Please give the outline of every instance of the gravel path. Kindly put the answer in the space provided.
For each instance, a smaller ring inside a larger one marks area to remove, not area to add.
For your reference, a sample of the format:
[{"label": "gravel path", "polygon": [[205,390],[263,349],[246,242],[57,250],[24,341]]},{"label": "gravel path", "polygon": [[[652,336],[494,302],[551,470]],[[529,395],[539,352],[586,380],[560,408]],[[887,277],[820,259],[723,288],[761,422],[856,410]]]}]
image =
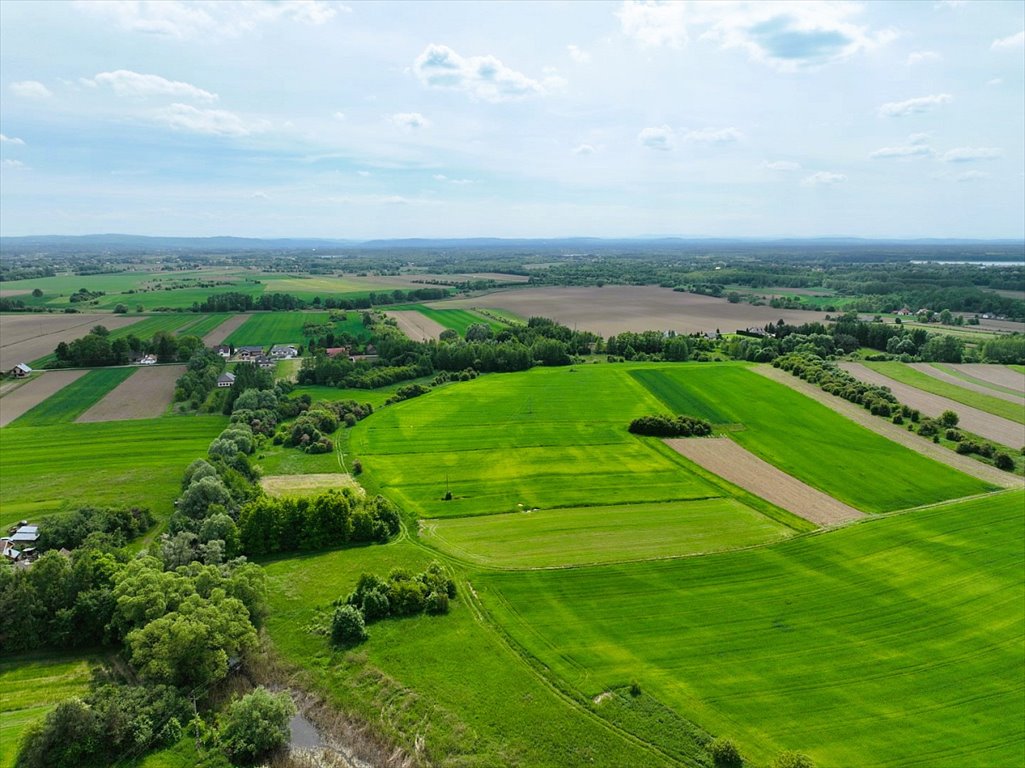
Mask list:
[{"label": "gravel path", "polygon": [[72,382],[84,375],[87,371],[83,369],[65,370],[48,371],[37,377],[6,393],[0,400],[0,428],[7,425]]},{"label": "gravel path", "polygon": [[857,363],[839,363],[841,368],[861,380],[868,383],[888,387],[900,402],[919,410],[924,414],[931,417],[937,417],[946,410],[951,410],[957,413],[960,419],[959,425],[967,431],[1014,449],[1020,449],[1025,443],[1025,425],[1021,424],[990,414],[986,412],[896,381]]},{"label": "gravel path", "polygon": [[708,470],[772,503],[820,526],[833,526],[864,517],[862,512],[847,505],[787,474],[756,456],[728,438],[666,439],[666,443],[682,455]]},{"label": "gravel path", "polygon": [[911,363],[910,367],[920,372],[942,381],[956,385],[964,389],[993,397],[1020,405],[1025,406],[1025,392],[1019,395],[999,391],[981,384],[970,382],[936,368],[928,363]]},{"label": "gravel path", "polygon": [[779,369],[766,365],[754,366],[751,370],[785,385],[814,399],[853,421],[904,446],[974,477],[1001,487],[1018,487],[1025,484],[1025,478],[1008,473],[933,443],[929,440],[910,432],[886,419],[872,415],[862,407],[825,392],[818,387]]}]

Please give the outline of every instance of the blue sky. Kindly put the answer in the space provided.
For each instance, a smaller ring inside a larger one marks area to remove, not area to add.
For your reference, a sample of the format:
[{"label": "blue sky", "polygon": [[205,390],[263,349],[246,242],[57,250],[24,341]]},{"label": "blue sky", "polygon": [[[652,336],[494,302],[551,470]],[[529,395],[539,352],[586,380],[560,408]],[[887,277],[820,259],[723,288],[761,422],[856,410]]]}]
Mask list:
[{"label": "blue sky", "polygon": [[260,237],[701,236],[1025,237],[1025,3],[1017,2],[456,2],[129,2],[4,2],[0,4],[0,229],[3,235],[121,232],[158,235],[231,235]]}]

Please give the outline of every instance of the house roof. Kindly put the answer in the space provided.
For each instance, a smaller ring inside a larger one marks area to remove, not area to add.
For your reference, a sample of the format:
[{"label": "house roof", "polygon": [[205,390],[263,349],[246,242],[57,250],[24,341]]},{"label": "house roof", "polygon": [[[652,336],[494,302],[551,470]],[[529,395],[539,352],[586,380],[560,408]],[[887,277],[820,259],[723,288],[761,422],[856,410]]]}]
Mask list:
[{"label": "house roof", "polygon": [[237,351],[244,352],[253,352],[262,353],[264,347],[256,345],[245,345],[237,348]]},{"label": "house roof", "polygon": [[29,533],[38,534],[38,526],[34,525],[23,525],[18,528],[18,533]]},{"label": "house roof", "polygon": [[13,367],[25,373],[31,373],[33,369],[30,368],[26,363],[20,363]]},{"label": "house roof", "polygon": [[14,534],[9,538],[13,542],[35,542],[38,538],[38,534],[34,532],[32,533],[23,533],[20,531]]},{"label": "house roof", "polygon": [[234,382],[236,378],[235,374],[229,372],[225,372],[220,375],[217,382]]}]

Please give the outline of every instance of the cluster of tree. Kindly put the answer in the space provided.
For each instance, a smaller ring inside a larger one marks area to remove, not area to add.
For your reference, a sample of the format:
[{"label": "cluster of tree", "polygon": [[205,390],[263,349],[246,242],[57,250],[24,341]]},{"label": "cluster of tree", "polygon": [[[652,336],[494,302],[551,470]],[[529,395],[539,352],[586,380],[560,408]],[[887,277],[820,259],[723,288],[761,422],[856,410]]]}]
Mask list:
[{"label": "cluster of tree", "polygon": [[684,336],[663,333],[658,331],[646,331],[641,333],[624,332],[610,337],[605,343],[605,352],[628,360],[645,359],[641,356],[647,356],[647,359],[660,359],[670,361],[685,361],[690,359],[692,346],[695,340]]},{"label": "cluster of tree", "polygon": [[[733,740],[723,737],[718,737],[707,742],[705,748],[715,768],[742,768],[744,761],[738,748]],[[810,758],[802,753],[789,750],[784,750],[774,759],[768,768],[814,768],[814,763]]]},{"label": "cluster of tree", "polygon": [[54,266],[38,266],[26,264],[20,264],[13,266],[4,265],[0,267],[0,282],[26,280],[44,277],[51,277],[57,274],[56,270]]},{"label": "cluster of tree", "polygon": [[150,340],[142,340],[132,334],[112,340],[108,329],[101,325],[93,327],[87,335],[69,342],[60,342],[55,349],[56,362],[46,366],[51,368],[70,367],[96,367],[128,364],[144,354],[156,354],[158,362],[164,363],[188,360],[203,347],[202,340],[195,336],[179,336],[160,330]]},{"label": "cluster of tree", "polygon": [[415,383],[399,387],[394,394],[386,400],[385,404],[391,404],[418,397],[430,391],[430,387]]},{"label": "cluster of tree", "polygon": [[336,643],[350,645],[361,642],[367,638],[366,624],[390,617],[410,616],[425,612],[436,615],[448,613],[450,601],[456,597],[456,584],[435,560],[423,572],[415,574],[406,569],[396,568],[391,571],[386,579],[367,573],[361,575],[354,590],[343,600],[336,601],[334,614],[332,618],[332,638]]},{"label": "cluster of tree", "polygon": [[238,525],[242,551],[249,555],[262,555],[285,551],[306,551],[357,543],[385,542],[400,530],[400,519],[396,507],[383,497],[362,498],[346,487],[339,490],[331,490],[313,497],[275,498],[262,495],[245,504],[240,512]]},{"label": "cluster of tree", "polygon": [[389,292],[370,292],[366,296],[349,298],[328,297],[321,300],[319,296],[308,302],[294,295],[282,293],[265,293],[256,295],[235,291],[209,295],[205,301],[194,303],[190,310],[194,312],[210,313],[219,312],[279,311],[291,311],[304,309],[311,307],[348,310],[369,309],[374,306],[439,300],[446,297],[450,292],[443,288],[418,288],[406,291],[396,290]]},{"label": "cluster of tree", "polygon": [[226,363],[223,357],[210,349],[203,347],[194,352],[189,359],[185,373],[177,380],[174,395],[174,402],[188,402],[191,410],[199,410],[215,388],[219,377],[225,371]]},{"label": "cluster of tree", "polygon": [[866,383],[833,364],[814,355],[802,352],[794,352],[777,358],[772,362],[773,366],[788,372],[813,384],[817,384],[822,390],[864,407],[874,415],[889,417],[897,414],[914,422],[919,421],[920,413],[916,410],[902,405],[888,388]]},{"label": "cluster of tree", "polygon": [[91,291],[85,288],[81,288],[69,296],[69,302],[73,303],[86,302],[92,301],[106,295],[104,291]]},{"label": "cluster of tree", "polygon": [[636,418],[629,424],[629,432],[639,435],[661,437],[698,437],[710,435],[713,429],[708,422],[688,416],[682,415],[673,416],[665,415],[653,415]]},{"label": "cluster of tree", "polygon": [[479,375],[477,371],[471,368],[468,368],[462,371],[458,372],[441,371],[431,380],[431,386],[435,387],[453,381],[469,381],[475,379]]},{"label": "cluster of tree", "polygon": [[[281,380],[266,388],[251,387],[233,392],[229,391],[229,396],[234,395],[230,419],[231,423],[247,425],[255,434],[273,435],[280,421],[296,417],[308,410],[313,400],[309,395],[301,395],[294,398],[287,396],[292,389],[292,383]],[[238,377],[233,388],[238,385]]]},{"label": "cluster of tree", "polygon": [[1010,336],[1002,336],[986,341],[981,348],[983,358],[987,361],[992,363],[1025,365],[1025,335],[1015,334]]},{"label": "cluster of tree", "polygon": [[41,550],[63,549],[70,550],[78,548],[93,534],[101,534],[103,542],[116,547],[123,546],[153,526],[154,518],[148,509],[135,507],[125,508],[102,508],[84,507],[68,514],[46,517],[40,522],[37,546]]}]

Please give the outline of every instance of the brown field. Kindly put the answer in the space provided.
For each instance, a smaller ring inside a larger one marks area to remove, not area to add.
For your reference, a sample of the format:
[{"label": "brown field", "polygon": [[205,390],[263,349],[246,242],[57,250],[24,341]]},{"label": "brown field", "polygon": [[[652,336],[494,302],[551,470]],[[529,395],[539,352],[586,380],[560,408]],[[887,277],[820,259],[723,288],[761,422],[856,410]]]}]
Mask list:
[{"label": "brown field", "polygon": [[437,340],[439,336],[446,328],[435,321],[414,310],[409,311],[386,311],[386,316],[396,319],[399,329],[410,339],[416,341]]},{"label": "brown field", "polygon": [[597,333],[606,337],[626,331],[637,332],[648,330],[675,331],[679,333],[713,332],[718,330],[725,333],[747,328],[763,327],[780,319],[795,324],[824,320],[826,313],[797,310],[779,310],[742,303],[732,304],[723,299],[675,291],[654,286],[606,286],[602,287],[550,287],[504,290],[473,298],[436,302],[428,305],[437,308],[470,308],[474,306],[507,310],[522,317],[541,316],[548,317],[570,327]]},{"label": "brown field", "polygon": [[999,333],[1025,333],[1025,322],[1014,321],[1010,320],[988,319],[980,319],[978,326],[963,326],[970,329],[977,328],[993,331]]},{"label": "brown field", "polygon": [[900,402],[919,410],[924,414],[931,417],[938,417],[943,411],[950,410],[955,411],[960,417],[959,425],[966,431],[1015,449],[1020,448],[1025,442],[1025,426],[963,404],[898,382],[857,363],[839,363],[840,367],[865,382],[888,387]]},{"label": "brown field", "polygon": [[991,364],[952,364],[951,367],[965,374],[996,385],[1011,388],[1021,391],[1025,397],[1025,375],[1003,365]]},{"label": "brown field", "polygon": [[165,365],[150,367],[142,367],[116,387],[78,418],[77,422],[92,422],[155,418],[163,415],[172,401],[176,380],[187,370],[185,365]]},{"label": "brown field", "polygon": [[[928,363],[913,363],[908,366],[937,379],[952,384],[968,390],[1025,406],[1025,388],[1020,395],[1007,393],[982,384],[978,384],[964,380],[934,367]],[[1025,384],[1025,378],[1011,370],[1009,372],[1019,376],[1019,384]]]},{"label": "brown field", "polygon": [[[499,283],[525,283],[529,281],[529,276],[498,273],[455,273],[451,274],[429,273],[412,273],[399,275],[375,276],[366,279],[377,285],[385,284],[390,286],[411,288],[424,287],[430,287],[434,284],[448,284],[478,280],[493,280]],[[356,282],[364,278],[346,278]]]},{"label": "brown field", "polygon": [[0,291],[0,298],[11,297],[30,294],[31,290],[26,288],[17,289],[10,288],[2,288]]},{"label": "brown field", "polygon": [[905,427],[897,425],[886,419],[872,415],[862,407],[825,392],[817,386],[769,365],[752,366],[751,370],[792,388],[812,398],[849,419],[893,441],[981,480],[1002,487],[1016,487],[1025,483],[1025,479],[997,469],[992,466],[959,454],[918,435],[907,431]]},{"label": "brown field", "polygon": [[364,493],[363,489],[357,484],[349,474],[333,473],[323,474],[283,475],[264,476],[260,480],[260,484],[267,493],[273,496],[300,495],[309,495],[331,489],[339,489],[345,487],[356,489],[360,494]]},{"label": "brown field", "polygon": [[203,338],[204,344],[208,347],[219,345],[223,343],[227,337],[244,323],[249,317],[249,315],[243,314],[236,314],[223,322],[205,336]]},{"label": "brown field", "polygon": [[110,330],[121,328],[137,322],[140,318],[109,314],[38,314],[22,313],[0,315],[0,370],[7,370],[19,363],[28,363],[52,353],[60,341],[68,342],[85,335],[92,326],[102,324]]},{"label": "brown field", "polygon": [[1003,297],[1025,301],[1025,290],[992,289],[991,291]]},{"label": "brown field", "polygon": [[728,438],[671,439],[664,440],[668,445],[685,457],[734,484],[772,503],[820,526],[833,526],[864,517],[863,513],[800,481],[759,458]]},{"label": "brown field", "polygon": [[0,400],[0,427],[5,426],[25,413],[86,373],[86,370],[61,370],[48,372],[39,375],[18,387],[7,392]]}]

